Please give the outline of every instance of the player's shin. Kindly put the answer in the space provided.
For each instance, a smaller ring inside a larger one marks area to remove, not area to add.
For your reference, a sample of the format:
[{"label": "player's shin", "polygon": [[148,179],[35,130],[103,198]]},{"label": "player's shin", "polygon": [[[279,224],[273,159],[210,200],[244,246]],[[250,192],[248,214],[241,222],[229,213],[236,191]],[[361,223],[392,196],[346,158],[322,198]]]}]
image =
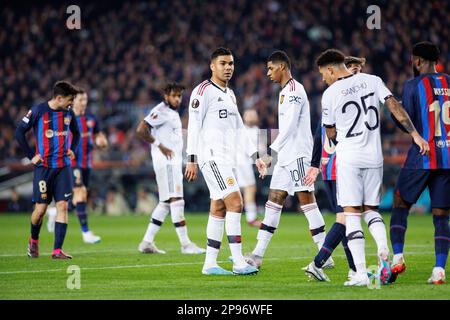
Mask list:
[{"label": "player's shin", "polygon": [[184,216],[184,210],[185,200],[178,200],[170,203],[170,207],[171,217],[173,223],[181,245],[183,246],[187,245],[191,242],[188,236],[187,228]]},{"label": "player's shin", "polygon": [[225,223],[225,228],[233,260],[233,263],[236,268],[244,268],[247,264],[244,258],[242,253],[241,232],[241,213],[235,212],[226,212]]},{"label": "player's shin", "polygon": [[405,235],[407,228],[407,218],[409,213],[409,209],[401,207],[393,207],[392,211],[390,223],[390,238],[392,246],[394,257],[394,263],[397,256],[401,256],[403,254],[405,239]]},{"label": "player's shin", "polygon": [[160,202],[155,208],[152,213],[151,220],[149,224],[143,240],[152,243],[154,240],[155,235],[156,235],[169,212],[169,204],[164,202]]},{"label": "player's shin", "polygon": [[435,229],[434,240],[435,238],[435,250],[436,260],[435,267],[439,267],[445,269],[447,259],[449,250],[450,238],[449,215],[433,215],[433,221]]},{"label": "player's shin", "polygon": [[258,241],[256,246],[252,253],[260,257],[263,257],[271,238],[273,235],[279,224],[282,208],[282,206],[275,203],[271,201],[267,201],[265,208],[265,215],[257,235],[257,239]]},{"label": "player's shin", "polygon": [[369,230],[375,241],[377,245],[378,253],[382,257],[387,259],[388,255],[389,255],[389,251],[385,226],[384,221],[381,215],[377,212],[372,210],[368,210],[363,213],[365,222],[367,223]]},{"label": "player's shin", "polygon": [[361,221],[361,215],[356,213],[347,212],[345,213],[346,221],[346,235],[348,243],[356,268],[358,274],[366,274],[365,246],[365,241],[364,234],[362,230]]},{"label": "player's shin", "polygon": [[205,270],[209,268],[217,266],[217,258],[220,248],[223,236],[225,220],[224,218],[217,217],[210,214],[209,216],[206,233],[207,233],[207,247],[206,251],[205,262],[203,268]]},{"label": "player's shin", "polygon": [[87,219],[86,206],[87,205],[86,202],[78,202],[76,205],[76,213],[79,220],[82,232],[87,232],[89,231]]},{"label": "player's shin", "polygon": [[326,235],[325,230],[325,223],[322,215],[316,203],[310,203],[312,204],[302,205],[300,208],[305,215],[308,221],[310,231],[314,242],[320,250],[324,243]]},{"label": "player's shin", "polygon": [[325,263],[331,255],[334,250],[345,236],[345,232],[346,228],[343,224],[336,222],[332,226],[325,238],[324,244],[320,249],[314,260],[316,267],[322,268]]}]

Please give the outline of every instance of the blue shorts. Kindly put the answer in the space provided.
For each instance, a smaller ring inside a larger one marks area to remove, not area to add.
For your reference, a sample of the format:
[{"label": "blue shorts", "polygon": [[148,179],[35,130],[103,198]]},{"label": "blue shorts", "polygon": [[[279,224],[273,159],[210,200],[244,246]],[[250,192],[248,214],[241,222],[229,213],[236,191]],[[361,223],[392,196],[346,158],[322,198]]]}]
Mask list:
[{"label": "blue shorts", "polygon": [[450,208],[450,169],[435,169],[431,170],[423,169],[408,169],[402,168],[400,172],[395,190],[395,193],[400,195],[403,200],[410,204],[414,204],[418,199],[427,186],[430,194],[432,208]]},{"label": "blue shorts", "polygon": [[71,199],[72,191],[72,176],[70,167],[56,168],[49,168],[41,166],[37,167],[34,167],[33,188],[33,196],[32,201],[35,203],[45,203],[50,204],[54,197],[55,202],[66,200],[64,201],[68,201]]},{"label": "blue shorts", "polygon": [[71,169],[73,174],[74,187],[80,187],[84,186],[88,189],[90,176],[91,169],[87,168],[83,168],[75,167]]},{"label": "blue shorts", "polygon": [[334,210],[335,213],[343,213],[344,211],[342,207],[337,204],[336,185],[336,181],[334,180],[324,180],[325,187],[329,202],[333,211]]}]

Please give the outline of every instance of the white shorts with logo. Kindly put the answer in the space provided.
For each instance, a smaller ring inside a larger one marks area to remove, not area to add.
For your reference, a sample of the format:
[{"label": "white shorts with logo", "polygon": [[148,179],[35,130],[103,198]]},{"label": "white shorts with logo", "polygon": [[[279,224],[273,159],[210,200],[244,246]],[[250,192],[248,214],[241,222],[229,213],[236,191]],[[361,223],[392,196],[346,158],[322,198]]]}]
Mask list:
[{"label": "white shorts with logo", "polygon": [[304,157],[295,160],[289,164],[285,166],[275,165],[270,185],[270,189],[282,190],[287,191],[289,195],[293,196],[296,192],[305,191],[314,191],[314,185],[306,186],[303,181],[307,171],[310,167],[310,160]]},{"label": "white shorts with logo", "polygon": [[249,186],[256,185],[255,175],[253,169],[253,165],[250,163],[244,163],[246,164],[241,164],[236,167],[236,174],[237,182],[240,188],[244,188]]},{"label": "white shorts with logo", "polygon": [[210,193],[210,198],[214,200],[218,200],[226,198],[230,194],[236,191],[240,192],[239,186],[236,180],[235,170],[230,166],[218,164],[214,161],[207,161],[201,165],[201,171]]},{"label": "white shorts with logo", "polygon": [[348,206],[359,206],[363,205],[376,206],[380,205],[381,195],[381,190],[383,174],[383,167],[373,168],[358,168],[343,164],[338,161],[336,165],[336,173],[337,175],[336,180],[337,202],[341,207]]},{"label": "white shorts with logo", "polygon": [[158,189],[159,197],[159,201],[163,202],[168,200],[171,198],[183,198],[183,179],[182,164],[180,163],[178,164],[168,164],[154,167]]}]

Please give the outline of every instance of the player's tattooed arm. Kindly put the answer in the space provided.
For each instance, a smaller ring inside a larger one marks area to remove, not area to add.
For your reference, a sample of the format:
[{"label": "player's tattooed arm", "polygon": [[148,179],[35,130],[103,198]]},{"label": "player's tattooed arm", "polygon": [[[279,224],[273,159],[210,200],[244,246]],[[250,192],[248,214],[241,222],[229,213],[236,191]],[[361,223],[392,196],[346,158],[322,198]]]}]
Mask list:
[{"label": "player's tattooed arm", "polygon": [[151,127],[146,121],[142,120],[141,121],[136,130],[137,135],[144,141],[145,141],[151,144],[155,144],[165,156],[169,159],[173,157],[173,151],[168,148],[164,146],[150,133]]},{"label": "player's tattooed arm", "polygon": [[423,139],[419,134],[413,124],[408,114],[400,102],[399,102],[392,96],[385,100],[385,104],[392,113],[397,120],[403,127],[412,137],[414,141],[418,146],[422,155],[428,154],[430,149],[428,142]]}]

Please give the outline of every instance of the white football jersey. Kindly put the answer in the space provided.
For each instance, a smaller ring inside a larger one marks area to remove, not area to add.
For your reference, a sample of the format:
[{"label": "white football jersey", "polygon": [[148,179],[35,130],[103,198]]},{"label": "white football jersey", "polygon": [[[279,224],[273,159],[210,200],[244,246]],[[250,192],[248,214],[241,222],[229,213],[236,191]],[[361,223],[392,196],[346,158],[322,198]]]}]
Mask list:
[{"label": "white football jersey", "polygon": [[[182,126],[179,114],[176,110],[171,109],[165,102],[161,102],[151,110],[144,120],[152,127],[151,134],[162,143],[162,145],[168,148],[174,152],[174,156],[171,163],[182,162],[183,139],[182,134]],[[163,165],[169,162],[167,158],[159,149],[159,148],[152,144],[151,147],[151,152],[153,160],[155,166]]]},{"label": "white football jersey", "polygon": [[[233,92],[230,88],[222,88],[210,80],[206,80],[194,88],[190,97],[187,145],[186,153],[189,155],[197,155],[199,165],[207,161],[213,160],[217,163],[234,166],[236,166],[236,155],[238,151],[238,144],[244,139],[249,139],[237,106],[236,98]],[[256,152],[256,147],[249,140],[248,144],[247,153],[250,156]]]},{"label": "white football jersey", "polygon": [[256,126],[252,126],[250,127],[246,125],[244,125],[247,131],[247,134],[249,139],[247,140],[241,141],[244,142],[239,145],[239,149],[237,155],[237,165],[253,164],[253,159],[248,155],[247,151],[248,145],[245,144],[245,142],[250,142],[252,146],[257,146],[258,150],[262,150],[259,145],[259,128]]},{"label": "white football jersey", "polygon": [[310,110],[308,98],[303,86],[294,79],[290,79],[285,85],[279,93],[278,108],[279,133],[277,137],[270,147],[270,148],[278,153],[278,165],[284,166],[301,157],[305,157],[310,161],[312,156],[313,142],[310,120]]},{"label": "white football jersey", "polygon": [[345,164],[360,168],[375,168],[383,165],[383,159],[380,132],[380,102],[384,103],[386,99],[392,95],[379,77],[373,75],[362,73],[341,78],[326,89],[322,97],[322,123],[326,126],[336,126],[337,136],[336,156],[338,160]]}]

